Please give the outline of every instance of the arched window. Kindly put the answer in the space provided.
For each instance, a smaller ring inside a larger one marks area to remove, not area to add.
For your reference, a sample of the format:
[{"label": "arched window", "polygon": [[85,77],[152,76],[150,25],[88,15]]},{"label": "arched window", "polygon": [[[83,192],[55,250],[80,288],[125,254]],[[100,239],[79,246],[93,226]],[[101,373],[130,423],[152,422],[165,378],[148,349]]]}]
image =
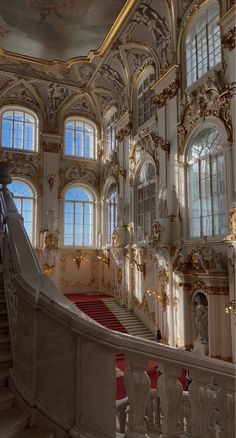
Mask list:
[{"label": "arched window", "polygon": [[137,236],[138,240],[148,240],[151,238],[151,234],[152,226],[156,218],[156,184],[157,182],[155,168],[153,164],[147,161],[141,168],[139,175],[139,178],[137,186]]},{"label": "arched window", "polygon": [[113,108],[113,110],[108,112],[107,117],[106,130],[106,134],[107,152],[108,152],[112,151],[116,146],[116,130],[115,126],[117,119],[117,109],[115,108]]},{"label": "arched window", "polygon": [[21,214],[24,220],[24,226],[31,242],[33,244],[34,232],[33,234],[34,229],[35,209],[35,196],[31,187],[27,183],[20,180],[15,179],[9,186],[9,190],[12,192],[15,203],[19,213]]},{"label": "arched window", "polygon": [[111,245],[112,239],[112,234],[114,230],[117,226],[117,208],[118,198],[117,189],[115,184],[112,184],[108,192],[106,201],[107,203],[107,243]]},{"label": "arched window", "polygon": [[1,147],[5,148],[28,151],[37,151],[38,133],[38,120],[35,114],[30,111],[23,108],[18,107],[10,108],[10,107],[2,110],[0,114],[1,132]]},{"label": "arched window", "polygon": [[227,232],[226,218],[224,162],[223,147],[223,139],[216,127],[207,127],[197,134],[190,147],[187,154],[187,177],[188,199],[189,233],[189,237],[214,236],[220,235]]},{"label": "arched window", "polygon": [[66,191],[64,198],[64,246],[94,246],[95,206],[94,198],[88,190],[81,186],[77,185],[70,188]]},{"label": "arched window", "polygon": [[96,130],[95,126],[91,123],[82,119],[76,118],[71,118],[66,121],[65,127],[65,156],[87,158],[96,159]]},{"label": "arched window", "polygon": [[142,81],[138,83],[137,98],[138,119],[137,122],[138,128],[141,126],[151,118],[154,114],[154,104],[153,100],[154,96],[154,90],[151,88],[155,81],[155,75],[153,69],[152,69],[150,73],[150,69],[142,79]]},{"label": "arched window", "polygon": [[212,68],[221,61],[221,50],[220,29],[217,23],[219,16],[219,9],[217,5],[215,5],[207,9],[204,9],[195,22],[190,24],[186,39],[185,47],[186,51],[186,66],[187,86],[191,85],[200,78]]}]

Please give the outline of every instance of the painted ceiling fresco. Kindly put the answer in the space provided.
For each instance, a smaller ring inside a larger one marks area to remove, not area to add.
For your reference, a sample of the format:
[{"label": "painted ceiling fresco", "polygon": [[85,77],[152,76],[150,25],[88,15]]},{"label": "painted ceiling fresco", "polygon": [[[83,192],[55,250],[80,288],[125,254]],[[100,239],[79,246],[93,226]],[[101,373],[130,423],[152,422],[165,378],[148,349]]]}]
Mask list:
[{"label": "painted ceiling fresco", "polygon": [[8,0],[0,1],[0,48],[4,50],[27,56],[48,60],[58,60],[65,61],[74,57],[82,56],[86,56],[90,50],[95,50],[99,48],[125,4],[126,0]]}]

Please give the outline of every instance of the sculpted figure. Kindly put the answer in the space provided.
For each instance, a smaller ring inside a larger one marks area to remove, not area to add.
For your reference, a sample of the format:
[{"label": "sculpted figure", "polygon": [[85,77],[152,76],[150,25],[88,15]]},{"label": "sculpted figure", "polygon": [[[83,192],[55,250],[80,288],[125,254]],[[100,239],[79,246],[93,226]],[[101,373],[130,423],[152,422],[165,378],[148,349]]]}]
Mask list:
[{"label": "sculpted figure", "polygon": [[198,294],[196,297],[196,303],[197,303],[195,311],[195,322],[197,330],[197,340],[203,343],[207,343],[208,341],[208,313],[207,308],[202,302],[201,298]]}]

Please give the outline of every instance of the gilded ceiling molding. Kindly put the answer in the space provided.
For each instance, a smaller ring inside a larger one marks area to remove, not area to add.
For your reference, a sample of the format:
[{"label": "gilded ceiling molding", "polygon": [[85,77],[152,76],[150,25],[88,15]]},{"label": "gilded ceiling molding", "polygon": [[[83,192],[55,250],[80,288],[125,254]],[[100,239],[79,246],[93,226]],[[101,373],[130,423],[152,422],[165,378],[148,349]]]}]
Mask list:
[{"label": "gilded ceiling molding", "polygon": [[232,130],[233,132],[232,121],[230,111],[231,89],[229,84],[223,84],[219,75],[216,71],[212,71],[205,80],[204,83],[197,87],[193,92],[184,94],[181,103],[183,110],[180,116],[177,128],[179,139],[179,143],[178,156],[179,160],[183,159],[183,155],[187,136],[188,136],[194,126],[198,123],[202,123],[206,117],[211,116],[219,118],[224,123],[228,141],[232,142]]},{"label": "gilded ceiling molding", "polygon": [[225,48],[229,49],[229,51],[233,50],[236,46],[236,27],[232,27],[227,33],[223,35],[221,40],[223,48]]},{"label": "gilded ceiling molding", "polygon": [[74,64],[80,62],[92,62],[95,57],[103,55],[108,49],[114,40],[120,28],[132,9],[136,4],[136,0],[127,0],[125,4],[117,18],[99,48],[95,50],[91,50],[87,56],[80,56],[72,58],[67,61],[62,61],[58,60],[48,61],[44,59],[36,58],[7,51],[0,49],[0,55],[6,56],[12,58],[22,61],[27,61],[31,63],[39,64],[49,66],[53,66],[70,67]]}]

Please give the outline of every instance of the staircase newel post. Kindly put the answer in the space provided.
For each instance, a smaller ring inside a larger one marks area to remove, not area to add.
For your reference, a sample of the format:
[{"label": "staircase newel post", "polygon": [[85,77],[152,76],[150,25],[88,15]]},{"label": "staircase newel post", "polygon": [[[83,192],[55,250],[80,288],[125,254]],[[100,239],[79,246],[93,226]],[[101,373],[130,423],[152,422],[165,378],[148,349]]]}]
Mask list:
[{"label": "staircase newel post", "polygon": [[147,403],[149,395],[150,389],[150,380],[147,374],[146,370],[148,362],[148,358],[141,357],[136,355],[126,354],[125,357],[128,363],[128,367],[125,372],[124,376],[125,384],[128,396],[129,404],[129,413],[128,430],[126,434],[127,438],[148,438],[147,431],[147,419],[145,415]]},{"label": "staircase newel post", "polygon": [[178,379],[179,369],[173,366],[158,362],[158,367],[162,374],[158,380],[158,393],[160,397],[161,406],[163,415],[163,421],[162,426],[163,438],[179,438],[180,436],[181,425],[180,420],[180,415],[182,403],[183,389],[181,384]]}]

